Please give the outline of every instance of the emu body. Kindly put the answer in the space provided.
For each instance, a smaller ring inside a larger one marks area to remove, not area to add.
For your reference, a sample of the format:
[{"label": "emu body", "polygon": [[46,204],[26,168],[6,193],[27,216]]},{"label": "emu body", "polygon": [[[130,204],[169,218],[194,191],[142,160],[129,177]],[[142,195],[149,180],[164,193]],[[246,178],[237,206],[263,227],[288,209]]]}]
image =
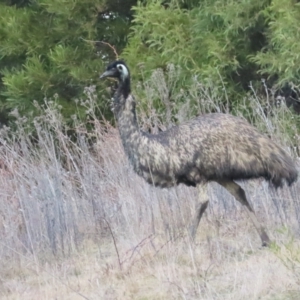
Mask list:
[{"label": "emu body", "polygon": [[[231,115],[219,113],[207,114],[173,127],[156,135],[152,135],[141,131],[137,122],[134,97],[131,95],[129,70],[123,61],[117,61],[109,65],[101,77],[116,77],[119,81],[119,85],[113,99],[113,107],[124,149],[135,171],[149,183],[161,187],[170,187],[181,183],[190,186],[197,186],[212,181],[217,182],[225,188],[240,202],[247,207],[249,215],[260,235],[263,244],[267,245],[270,240],[264,229],[259,223],[252,208],[246,198],[244,190],[233,180],[239,180],[263,177],[276,187],[282,186],[285,180],[290,185],[297,179],[297,172],[293,160],[275,143],[260,133],[246,121]],[[202,215],[207,207],[208,199],[204,199],[203,203],[198,207],[194,221],[191,227],[191,235],[194,237]]]}]

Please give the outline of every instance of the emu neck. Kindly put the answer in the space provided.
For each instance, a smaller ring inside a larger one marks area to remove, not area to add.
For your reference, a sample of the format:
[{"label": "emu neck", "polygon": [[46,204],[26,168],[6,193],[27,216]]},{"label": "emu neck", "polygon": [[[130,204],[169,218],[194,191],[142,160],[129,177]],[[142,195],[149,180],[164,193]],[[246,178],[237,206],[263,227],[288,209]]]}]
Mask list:
[{"label": "emu neck", "polygon": [[120,134],[123,145],[126,153],[129,157],[130,161],[133,157],[136,146],[139,142],[141,135],[138,124],[136,116],[135,101],[131,94],[130,85],[130,80],[128,79],[123,82],[120,82],[117,90],[114,97],[114,113],[117,120]]},{"label": "emu neck", "polygon": [[123,96],[125,100],[129,95],[131,93],[130,78],[128,77],[127,79],[126,77],[124,81],[120,80],[119,82],[119,86],[118,89],[119,91]]},{"label": "emu neck", "polygon": [[114,95],[114,100],[113,104],[114,108],[114,113],[117,120],[119,123],[119,119],[123,113],[124,109],[125,111],[125,106],[128,98],[131,92],[130,83],[130,79],[128,78],[124,80],[125,81],[119,80],[119,82],[118,87]]}]

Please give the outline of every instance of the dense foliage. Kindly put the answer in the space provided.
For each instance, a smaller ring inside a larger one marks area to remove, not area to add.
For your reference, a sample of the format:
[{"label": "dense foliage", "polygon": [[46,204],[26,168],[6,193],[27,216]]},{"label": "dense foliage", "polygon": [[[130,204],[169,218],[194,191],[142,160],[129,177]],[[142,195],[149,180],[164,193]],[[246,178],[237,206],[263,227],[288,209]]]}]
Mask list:
[{"label": "dense foliage", "polygon": [[[17,107],[22,113],[28,115],[34,111],[33,100],[43,102],[44,97],[52,97],[56,94],[56,99],[63,108],[64,115],[69,116],[75,113],[84,114],[84,110],[79,109],[75,100],[81,98],[84,88],[94,84],[98,86],[99,95],[103,93],[103,83],[97,80],[98,75],[108,62],[116,57],[115,53],[106,43],[112,44],[131,67],[134,82],[146,82],[155,69],[159,68],[168,76],[175,76],[169,69],[174,67],[177,72],[172,89],[177,92],[183,90],[182,97],[172,98],[172,91],[169,91],[169,102],[183,102],[187,100],[189,88],[199,81],[209,91],[224,99],[224,110],[235,111],[245,107],[245,94],[254,92],[248,86],[263,94],[265,90],[261,83],[262,79],[266,80],[268,87],[282,88],[288,85],[296,90],[299,81],[300,51],[299,35],[300,3],[295,0],[146,0],[137,2],[136,0],[64,0],[2,0],[0,4],[0,101],[3,117],[7,118],[7,112]],[[99,106],[105,112],[106,102],[99,98]],[[158,108],[165,109],[158,98],[154,105]],[[189,95],[195,100],[199,95]]]},{"label": "dense foliage", "polygon": [[296,0],[273,0],[262,13],[268,25],[268,29],[266,32],[268,43],[264,49],[253,56],[253,61],[255,61],[260,68],[260,73],[267,73],[278,76],[278,85],[282,85],[291,82],[298,84],[300,77],[300,34],[300,2]]},{"label": "dense foliage", "polygon": [[74,100],[81,97],[84,87],[95,83],[100,71],[113,56],[112,50],[104,43],[93,41],[103,41],[112,45],[120,52],[125,47],[131,16],[130,8],[136,1],[128,1],[120,6],[120,0],[67,0],[63,1],[55,0],[37,0],[33,1],[15,0],[13,1],[0,1],[0,41],[1,107],[5,117],[5,112],[16,107],[25,115],[34,112],[33,99],[41,103],[45,97],[51,97],[57,93],[57,100],[62,107],[65,117],[77,112],[81,112],[75,104]]},{"label": "dense foliage", "polygon": [[134,8],[135,16],[128,45],[125,51],[125,57],[135,69],[134,74],[148,77],[149,71],[159,67],[165,69],[168,64],[180,65],[182,71],[178,89],[191,86],[195,77],[204,84],[217,90],[223,95],[224,100],[229,97],[230,110],[237,109],[244,104],[244,96],[250,89],[250,83],[257,91],[266,92],[260,81],[266,80],[268,86],[277,89],[292,83],[297,84],[299,78],[300,52],[299,33],[299,22],[300,12],[299,3],[293,0],[243,0],[239,1],[231,0],[176,1],[165,1],[151,0],[144,3],[140,3]]}]

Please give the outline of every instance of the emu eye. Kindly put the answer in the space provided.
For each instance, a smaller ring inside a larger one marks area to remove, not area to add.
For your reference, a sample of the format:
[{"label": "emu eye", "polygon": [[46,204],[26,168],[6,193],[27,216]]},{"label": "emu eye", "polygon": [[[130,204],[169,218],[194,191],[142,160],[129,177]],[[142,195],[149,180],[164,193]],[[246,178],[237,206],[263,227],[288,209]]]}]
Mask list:
[{"label": "emu eye", "polygon": [[121,72],[123,70],[122,65],[118,65],[117,67]]}]

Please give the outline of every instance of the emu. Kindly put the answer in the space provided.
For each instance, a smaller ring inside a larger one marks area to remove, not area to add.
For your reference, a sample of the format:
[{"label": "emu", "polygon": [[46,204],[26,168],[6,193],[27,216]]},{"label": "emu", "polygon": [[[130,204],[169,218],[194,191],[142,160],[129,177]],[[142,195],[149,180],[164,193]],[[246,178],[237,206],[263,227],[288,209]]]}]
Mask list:
[{"label": "emu", "polygon": [[228,114],[216,113],[205,114],[155,135],[144,132],[139,129],[136,114],[136,103],[131,93],[130,80],[130,72],[124,61],[119,60],[109,64],[100,78],[110,77],[118,79],[118,85],[113,98],[113,111],[118,124],[120,135],[125,152],[136,173],[145,179],[148,183],[161,187],[171,187],[181,183],[189,186],[200,187],[204,192],[200,203],[197,207],[194,219],[190,227],[190,236],[194,239],[200,220],[208,205],[209,200],[205,188],[208,182],[215,181],[223,187],[230,193],[245,207],[261,239],[263,246],[269,246],[270,239],[264,228],[259,222],[252,207],[248,201],[244,189],[234,181],[263,177],[276,188],[282,186],[285,181],[290,185],[297,179],[297,171],[293,161],[286,152],[275,143],[260,133],[248,123],[242,119]]}]

